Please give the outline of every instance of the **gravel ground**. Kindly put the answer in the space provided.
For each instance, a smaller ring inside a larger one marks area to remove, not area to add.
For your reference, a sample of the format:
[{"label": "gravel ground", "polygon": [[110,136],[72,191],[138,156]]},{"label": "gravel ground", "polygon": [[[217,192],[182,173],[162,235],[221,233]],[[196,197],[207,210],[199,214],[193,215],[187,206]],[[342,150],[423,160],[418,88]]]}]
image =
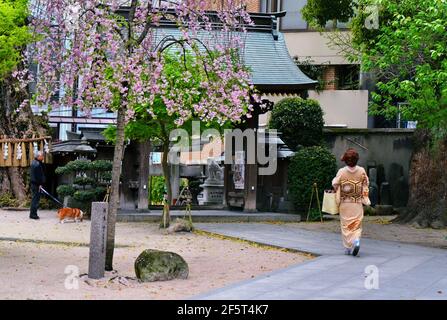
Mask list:
[{"label": "gravel ground", "polygon": [[[107,273],[105,278],[100,280],[90,280],[84,275],[88,269],[88,247],[90,227],[90,222],[58,224],[55,211],[40,211],[41,220],[37,221],[29,220],[27,212],[0,210],[0,289],[0,299],[184,299],[217,288],[308,260],[310,256],[294,253],[255,247],[245,243],[226,240],[188,233],[166,234],[154,224],[144,223],[118,223],[116,231],[116,244],[114,263],[115,272]],[[138,255],[147,248],[172,251],[181,255],[189,265],[190,273],[188,279],[149,283],[136,282],[133,264]],[[70,265],[79,270],[79,277],[72,277],[77,273],[70,273]],[[66,282],[72,289],[66,289]]]}]

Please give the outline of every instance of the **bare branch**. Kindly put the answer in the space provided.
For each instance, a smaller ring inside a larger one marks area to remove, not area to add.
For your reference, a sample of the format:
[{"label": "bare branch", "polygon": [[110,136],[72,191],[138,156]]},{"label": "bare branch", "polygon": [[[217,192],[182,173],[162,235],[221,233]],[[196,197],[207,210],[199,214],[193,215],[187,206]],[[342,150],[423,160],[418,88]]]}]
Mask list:
[{"label": "bare branch", "polygon": [[139,37],[136,42],[137,45],[139,45],[143,42],[147,35],[151,26],[152,22],[150,18],[150,14],[152,7],[152,2],[150,1],[148,1],[147,7],[148,15],[147,17],[145,26],[143,31]]},{"label": "bare branch", "polygon": [[138,0],[132,0],[129,13],[128,24],[128,30],[127,28],[128,36],[128,40],[127,47],[129,51],[131,49],[132,33],[132,23],[134,22],[136,10],[138,5]]}]

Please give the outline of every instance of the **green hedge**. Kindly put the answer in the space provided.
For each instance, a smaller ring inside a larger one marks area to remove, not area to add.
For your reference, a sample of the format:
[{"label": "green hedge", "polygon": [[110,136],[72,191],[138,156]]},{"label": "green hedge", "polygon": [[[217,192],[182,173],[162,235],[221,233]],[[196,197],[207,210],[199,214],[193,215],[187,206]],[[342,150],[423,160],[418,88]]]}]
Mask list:
[{"label": "green hedge", "polygon": [[296,209],[302,214],[307,214],[309,204],[312,190],[313,183],[317,183],[321,203],[322,201],[323,193],[325,189],[330,189],[332,180],[336,174],[336,158],[327,148],[319,146],[301,148],[292,158],[289,167],[288,177],[289,181],[290,193]]},{"label": "green hedge", "polygon": [[275,129],[282,133],[281,139],[293,150],[298,150],[299,146],[303,146],[307,147],[316,145],[320,145],[323,140],[323,127],[324,125],[323,112],[318,102],[313,100],[296,97],[294,98],[286,98],[276,103],[272,111],[270,123],[270,128]]}]

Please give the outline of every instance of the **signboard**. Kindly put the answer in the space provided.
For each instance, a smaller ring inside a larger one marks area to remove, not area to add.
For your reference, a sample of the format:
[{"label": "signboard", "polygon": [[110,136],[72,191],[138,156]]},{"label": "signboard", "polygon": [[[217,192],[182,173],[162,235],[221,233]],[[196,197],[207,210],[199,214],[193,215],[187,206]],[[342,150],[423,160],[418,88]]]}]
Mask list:
[{"label": "signboard", "polygon": [[151,152],[150,155],[150,163],[153,164],[161,164],[162,160],[162,153],[160,152]]},{"label": "signboard", "polygon": [[236,151],[235,154],[235,162],[233,166],[233,180],[235,188],[240,190],[245,188],[245,153],[244,151]]}]

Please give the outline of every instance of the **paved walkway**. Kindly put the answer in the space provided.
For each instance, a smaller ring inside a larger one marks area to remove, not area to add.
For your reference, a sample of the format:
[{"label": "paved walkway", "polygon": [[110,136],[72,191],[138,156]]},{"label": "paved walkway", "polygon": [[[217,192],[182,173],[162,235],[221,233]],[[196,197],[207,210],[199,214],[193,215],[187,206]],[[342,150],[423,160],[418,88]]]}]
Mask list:
[{"label": "paved walkway", "polygon": [[[378,240],[362,239],[360,257],[344,256],[340,236],[333,233],[308,231],[284,225],[250,224],[195,224],[198,229],[219,234],[311,253],[319,256],[308,262],[277,271],[270,274],[216,290],[192,299],[244,300],[257,299],[277,299],[281,300],[304,299],[447,299],[447,251],[445,250]],[[367,289],[365,283],[372,284],[370,273],[376,266],[378,271],[378,289]]]}]

